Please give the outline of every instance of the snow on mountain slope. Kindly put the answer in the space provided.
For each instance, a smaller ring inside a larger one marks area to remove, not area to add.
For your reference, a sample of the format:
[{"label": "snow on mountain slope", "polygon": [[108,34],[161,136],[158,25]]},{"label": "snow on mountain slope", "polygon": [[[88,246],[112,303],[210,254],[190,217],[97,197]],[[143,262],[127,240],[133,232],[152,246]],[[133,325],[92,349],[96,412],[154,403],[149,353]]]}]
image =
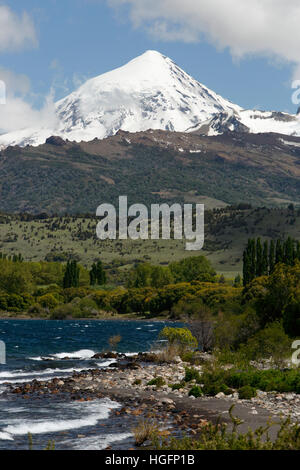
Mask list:
[{"label": "snow on mountain slope", "polygon": [[160,129],[182,131],[192,128],[200,122],[208,120],[220,112],[234,114],[239,112],[241,108],[231,103],[199,83],[181,69],[170,59],[155,51],[148,51],[122,67],[89,80],[77,90],[56,104],[57,113],[59,124],[55,129],[42,129],[39,136],[39,129],[25,129],[0,136],[0,146],[6,146],[10,143],[24,145],[38,145],[43,142],[44,138],[54,134],[70,140],[90,140],[96,137],[101,139],[114,134],[120,129],[133,132],[151,129]]},{"label": "snow on mountain slope", "polygon": [[226,100],[197,81],[187,74],[170,59],[155,51],[148,51],[121,67],[89,80],[78,89],[65,98],[56,103],[57,123],[56,128],[24,129],[0,136],[0,149],[9,145],[41,145],[50,135],[56,135],[68,140],[89,141],[96,137],[101,139],[113,135],[120,129],[131,132],[143,131],[149,129],[159,129],[186,132],[200,131],[208,135],[215,135],[226,131],[261,132],[275,132],[291,135],[300,135],[300,127],[299,116],[277,113],[246,110]]},{"label": "snow on mountain slope", "polygon": [[180,131],[184,131],[202,121],[209,119],[216,113],[225,112],[238,112],[240,108],[232,104],[208,89],[192,78],[176,65],[173,61],[157,52],[153,51],[149,51],[120,68],[90,80],[69,96],[57,103],[58,116],[61,123],[59,132],[72,140],[81,140],[87,136],[103,138],[114,134],[120,129],[131,132],[142,131],[149,129],[160,129]]}]

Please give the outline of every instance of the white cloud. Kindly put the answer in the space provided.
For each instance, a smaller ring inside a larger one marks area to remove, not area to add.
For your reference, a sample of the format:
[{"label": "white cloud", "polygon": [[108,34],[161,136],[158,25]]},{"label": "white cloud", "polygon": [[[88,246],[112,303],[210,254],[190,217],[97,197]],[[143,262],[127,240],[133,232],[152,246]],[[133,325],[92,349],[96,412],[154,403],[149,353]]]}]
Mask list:
[{"label": "white cloud", "polygon": [[29,78],[25,75],[18,75],[7,69],[0,69],[0,79],[6,84],[6,104],[0,104],[0,133],[5,133],[30,127],[54,127],[56,123],[54,96],[53,90],[50,91],[43,104],[40,109],[36,109],[32,103],[32,99],[35,97],[31,90]]},{"label": "white cloud", "polygon": [[300,0],[183,0],[106,0],[110,6],[117,8],[123,5],[129,7],[129,13],[132,23],[135,28],[143,27],[155,37],[165,40],[178,40],[186,42],[195,42],[205,39],[220,49],[228,48],[234,58],[241,58],[248,55],[271,57],[273,59],[289,62],[295,66],[295,73],[300,74]]},{"label": "white cloud", "polygon": [[34,25],[32,20],[28,14],[24,12],[19,16],[14,13],[8,6],[0,5],[0,52],[21,50],[27,47],[36,47],[38,43],[37,37]]}]

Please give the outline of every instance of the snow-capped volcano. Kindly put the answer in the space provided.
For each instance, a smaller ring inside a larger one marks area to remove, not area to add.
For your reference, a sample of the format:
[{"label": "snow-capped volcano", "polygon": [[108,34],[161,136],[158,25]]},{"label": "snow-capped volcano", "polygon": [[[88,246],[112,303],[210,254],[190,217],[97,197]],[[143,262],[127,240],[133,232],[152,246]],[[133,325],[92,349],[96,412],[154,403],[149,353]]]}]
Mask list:
[{"label": "snow-capped volcano", "polygon": [[57,110],[61,125],[59,131],[64,135],[76,140],[86,139],[87,136],[104,138],[115,133],[120,129],[131,132],[159,129],[184,131],[210,118],[217,113],[223,112],[232,113],[240,109],[200,84],[181,69],[170,59],[155,51],[148,51],[124,66],[88,81],[77,90],[66,98],[57,103]]},{"label": "snow-capped volcano", "polygon": [[55,128],[50,127],[17,130],[0,136],[0,149],[9,145],[38,145],[44,143],[46,138],[55,135],[71,140],[80,141],[89,141],[96,137],[100,139],[113,135],[119,130],[134,132],[156,129],[186,132],[198,131],[213,135],[229,130],[240,130],[254,132],[275,132],[300,135],[300,123],[296,116],[280,113],[265,113],[258,111],[246,111],[212,91],[188,75],[169,58],[155,51],[148,51],[121,67],[89,80],[68,96],[56,103],[57,124]]}]

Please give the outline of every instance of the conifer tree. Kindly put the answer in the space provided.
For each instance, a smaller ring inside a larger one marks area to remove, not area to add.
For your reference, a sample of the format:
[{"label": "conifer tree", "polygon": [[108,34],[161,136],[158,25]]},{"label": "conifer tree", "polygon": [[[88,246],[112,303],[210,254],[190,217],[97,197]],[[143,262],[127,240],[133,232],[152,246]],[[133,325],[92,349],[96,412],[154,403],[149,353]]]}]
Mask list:
[{"label": "conifer tree", "polygon": [[265,241],[263,247],[262,264],[262,275],[264,275],[264,276],[269,274],[269,268],[268,251],[268,241]]},{"label": "conifer tree", "polygon": [[65,272],[63,280],[63,288],[79,287],[79,284],[80,270],[78,266],[76,261],[72,261],[68,261],[67,263]]},{"label": "conifer tree", "polygon": [[106,275],[103,269],[102,262],[100,261],[98,261],[96,267],[96,273],[97,283],[100,285],[102,285],[106,283]]},{"label": "conifer tree", "polygon": [[263,254],[261,240],[260,238],[257,238],[256,245],[256,258],[255,273],[256,277],[262,276],[263,272]]},{"label": "conifer tree", "polygon": [[291,266],[294,262],[294,243],[291,237],[288,237],[288,238],[285,243],[284,248],[284,263]]},{"label": "conifer tree", "polygon": [[97,264],[93,263],[92,267],[89,273],[90,277],[90,285],[92,285],[92,286],[96,284],[97,280],[97,276],[96,272],[97,270],[96,265]]},{"label": "conifer tree", "polygon": [[70,267],[70,263],[68,260],[66,267],[65,274],[64,272],[63,284],[63,289],[71,287],[71,276]]},{"label": "conifer tree", "polygon": [[284,259],[283,247],[280,239],[278,239],[276,243],[275,261],[275,264],[281,263],[285,260]]},{"label": "conifer tree", "polygon": [[269,273],[272,274],[274,270],[275,264],[275,245],[274,240],[271,240],[270,244],[269,255]]},{"label": "conifer tree", "polygon": [[250,281],[251,281],[255,278],[256,274],[256,246],[255,239],[251,239],[253,240],[250,240],[250,244],[249,248],[250,252],[249,257],[250,255]]}]

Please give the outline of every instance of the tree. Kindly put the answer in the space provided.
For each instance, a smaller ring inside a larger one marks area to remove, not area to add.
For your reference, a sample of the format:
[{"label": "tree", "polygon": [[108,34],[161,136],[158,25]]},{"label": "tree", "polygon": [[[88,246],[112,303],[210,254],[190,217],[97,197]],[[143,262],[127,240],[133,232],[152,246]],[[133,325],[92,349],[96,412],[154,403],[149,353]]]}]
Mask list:
[{"label": "tree", "polygon": [[139,264],[134,268],[131,270],[128,281],[128,287],[133,288],[137,288],[146,287],[151,285],[151,280],[152,266],[148,263],[142,263],[144,264]]},{"label": "tree", "polygon": [[103,285],[106,283],[106,275],[102,265],[102,261],[98,261],[97,264],[94,263],[89,273],[90,277],[90,285],[96,285],[94,284]]},{"label": "tree", "polygon": [[67,263],[65,272],[63,280],[63,288],[79,287],[79,280],[80,270],[77,264],[77,261],[73,260],[74,261],[68,261]]},{"label": "tree", "polygon": [[283,324],[285,331],[288,335],[292,337],[296,337],[300,336],[300,289],[297,289],[291,296],[284,310],[283,317]]},{"label": "tree", "polygon": [[259,277],[263,275],[263,254],[261,240],[259,237],[256,242],[256,257],[255,270],[255,274],[258,278]]},{"label": "tree", "polygon": [[288,306],[291,300],[291,297],[299,287],[300,283],[300,262],[296,261],[294,266],[289,266],[281,263],[277,264],[272,274],[267,279],[263,294],[256,302],[256,307],[262,326],[274,321],[282,319],[284,312],[288,311]]},{"label": "tree", "polygon": [[271,240],[270,244],[269,255],[269,273],[272,274],[274,270],[275,264],[275,245],[274,240]]},{"label": "tree", "polygon": [[196,339],[188,328],[178,328],[166,327],[160,332],[159,337],[168,341],[169,345],[176,346],[179,348],[180,352],[184,352],[187,349],[196,348],[198,344]]},{"label": "tree", "polygon": [[240,274],[237,274],[237,275],[234,280],[234,287],[241,287],[241,284],[242,282]]},{"label": "tree", "polygon": [[255,278],[257,270],[256,265],[256,244],[254,239],[248,239],[247,247],[246,248],[243,255],[243,283],[245,287],[247,285]]},{"label": "tree", "polygon": [[156,288],[163,287],[163,286],[171,284],[173,281],[173,277],[171,272],[169,268],[167,267],[158,266],[154,266],[152,269],[151,278],[151,286]]},{"label": "tree", "polygon": [[90,279],[90,285],[92,285],[92,286],[96,284],[97,278],[96,271],[97,269],[96,266],[95,262],[92,266],[92,267],[89,273]]},{"label": "tree", "polygon": [[262,263],[262,275],[264,276],[269,274],[269,266],[268,249],[268,241],[265,241],[264,244],[263,248]]},{"label": "tree", "polygon": [[169,267],[174,278],[175,282],[189,282],[198,280],[204,282],[214,282],[216,277],[216,273],[211,264],[204,256],[195,256],[186,258],[178,262],[174,262],[169,265]]},{"label": "tree", "polygon": [[291,237],[290,238],[289,236],[284,245],[284,260],[285,264],[292,266],[294,262],[294,242]]},{"label": "tree", "polygon": [[106,275],[101,261],[98,261],[96,265],[96,269],[95,274],[96,274],[96,278],[98,285],[104,285],[106,282]]},{"label": "tree", "polygon": [[278,239],[276,243],[275,261],[275,265],[276,264],[280,263],[284,261],[284,256],[283,247],[281,241],[281,240]]},{"label": "tree", "polygon": [[246,249],[243,254],[243,285],[246,286],[250,283],[250,262],[249,251]]}]

